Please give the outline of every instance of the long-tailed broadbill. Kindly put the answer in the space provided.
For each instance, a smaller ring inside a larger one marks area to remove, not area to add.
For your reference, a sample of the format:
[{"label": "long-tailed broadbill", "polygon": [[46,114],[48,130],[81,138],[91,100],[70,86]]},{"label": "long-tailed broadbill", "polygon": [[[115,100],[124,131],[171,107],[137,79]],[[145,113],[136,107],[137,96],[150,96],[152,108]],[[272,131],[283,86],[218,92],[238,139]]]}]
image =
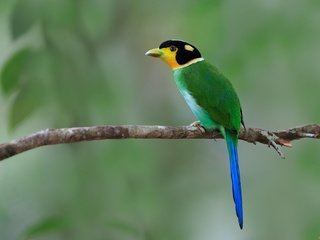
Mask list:
[{"label": "long-tailed broadbill", "polygon": [[240,127],[243,122],[242,112],[239,99],[231,83],[219,70],[204,59],[197,48],[193,45],[180,40],[168,40],[160,44],[159,48],[152,49],[146,52],[146,55],[161,59],[169,65],[173,73],[173,77],[178,88],[191,110],[204,128],[208,131],[218,129],[226,140],[229,157],[233,198],[234,199],[236,215],[237,215],[240,228],[243,229],[243,218],[242,197],[240,176],[238,160],[237,146]]}]

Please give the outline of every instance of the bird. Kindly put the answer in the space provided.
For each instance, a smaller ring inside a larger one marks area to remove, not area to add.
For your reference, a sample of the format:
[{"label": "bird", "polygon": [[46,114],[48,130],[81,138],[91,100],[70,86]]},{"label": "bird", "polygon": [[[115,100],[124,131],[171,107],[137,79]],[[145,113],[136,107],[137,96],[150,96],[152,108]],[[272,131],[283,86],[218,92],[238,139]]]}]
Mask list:
[{"label": "bird", "polygon": [[235,206],[235,210],[240,228],[243,229],[243,218],[242,195],[237,146],[241,124],[245,127],[243,120],[243,116],[239,98],[234,88],[231,83],[218,69],[203,58],[199,50],[193,45],[182,40],[173,39],[162,42],[158,48],[149,49],[144,55],[162,59],[172,70],[174,80],[179,91],[189,107],[198,120],[198,123],[207,131],[219,130],[226,141],[229,158],[231,181],[233,198]]}]

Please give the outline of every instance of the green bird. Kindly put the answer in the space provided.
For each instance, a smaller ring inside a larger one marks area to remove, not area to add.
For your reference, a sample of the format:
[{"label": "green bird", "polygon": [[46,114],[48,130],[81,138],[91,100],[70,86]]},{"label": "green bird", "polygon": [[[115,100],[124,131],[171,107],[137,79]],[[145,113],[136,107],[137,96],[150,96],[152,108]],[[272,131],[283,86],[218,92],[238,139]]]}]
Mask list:
[{"label": "green bird", "polygon": [[160,44],[159,48],[149,50],[146,55],[162,59],[172,69],[175,82],[179,90],[193,113],[200,122],[200,123],[206,130],[211,131],[217,128],[226,140],[229,156],[231,177],[233,198],[240,228],[243,229],[243,218],[242,199],[240,175],[238,161],[237,145],[239,131],[242,123],[244,127],[241,107],[239,99],[231,83],[219,70],[204,59],[197,48],[191,44],[180,40],[168,40]]}]

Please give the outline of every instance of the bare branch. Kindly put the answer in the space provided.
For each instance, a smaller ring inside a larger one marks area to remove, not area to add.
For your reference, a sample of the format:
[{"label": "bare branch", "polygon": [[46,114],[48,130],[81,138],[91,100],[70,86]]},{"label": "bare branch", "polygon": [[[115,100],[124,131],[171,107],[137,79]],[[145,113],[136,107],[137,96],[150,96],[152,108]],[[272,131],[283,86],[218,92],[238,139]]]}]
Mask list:
[{"label": "bare branch", "polygon": [[[222,137],[218,131],[209,132],[205,132],[199,127],[193,125],[176,127],[160,126],[147,126],[125,125],[107,125],[103,126],[81,127],[71,128],[47,129],[35,133],[12,141],[8,143],[0,144],[0,160],[2,160],[23,152],[46,145],[65,144],[86,141],[110,139],[125,139],[129,138],[150,139],[207,139],[212,138],[217,139]],[[276,131],[269,131],[257,128],[242,128],[239,135],[239,139],[255,144],[257,142],[273,146],[280,155],[283,155],[278,145],[282,146],[291,147],[291,141],[306,138],[320,139],[320,124],[311,124],[286,130]]]}]

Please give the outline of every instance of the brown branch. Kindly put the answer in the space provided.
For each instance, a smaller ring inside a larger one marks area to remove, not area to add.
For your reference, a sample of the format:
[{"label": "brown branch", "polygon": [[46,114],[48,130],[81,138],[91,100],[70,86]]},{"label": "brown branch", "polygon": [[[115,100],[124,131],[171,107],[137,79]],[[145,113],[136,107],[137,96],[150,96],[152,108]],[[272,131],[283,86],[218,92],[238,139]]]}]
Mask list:
[{"label": "brown branch", "polygon": [[[64,144],[85,141],[112,139],[125,139],[129,138],[152,139],[195,139],[222,138],[221,134],[217,131],[209,132],[204,132],[202,128],[193,125],[176,127],[158,126],[113,125],[107,125],[103,126],[81,127],[71,128],[47,129],[35,133],[12,141],[8,143],[0,144],[0,160],[2,160],[23,152],[36,148],[47,145]],[[239,139],[255,144],[257,142],[273,146],[278,153],[283,156],[278,145],[291,147],[291,141],[304,138],[311,138],[320,139],[320,124],[312,124],[279,131],[270,131],[257,128],[240,129]]]}]

